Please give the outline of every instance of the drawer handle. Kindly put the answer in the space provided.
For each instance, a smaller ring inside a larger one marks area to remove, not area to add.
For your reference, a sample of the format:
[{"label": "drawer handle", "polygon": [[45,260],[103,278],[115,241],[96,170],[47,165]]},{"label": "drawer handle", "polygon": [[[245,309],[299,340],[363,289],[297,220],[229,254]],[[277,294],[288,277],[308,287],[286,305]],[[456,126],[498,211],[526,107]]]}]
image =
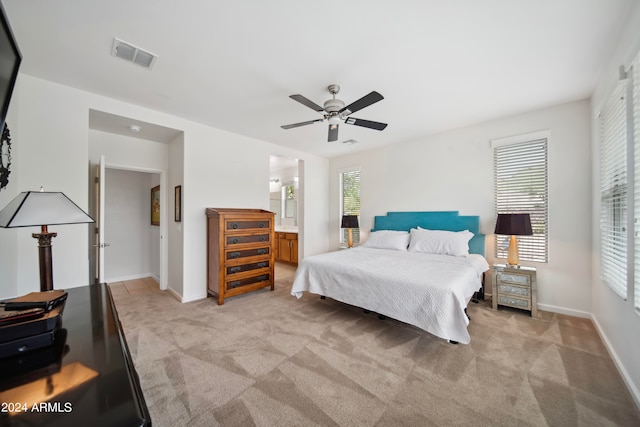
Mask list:
[{"label": "drawer handle", "polygon": [[258,240],[261,242],[264,242],[266,240],[266,236],[260,236]]},{"label": "drawer handle", "polygon": [[240,285],[242,283],[239,281],[232,281],[234,282],[229,282],[229,288],[234,288]]},{"label": "drawer handle", "polygon": [[240,271],[241,271],[241,267],[231,267],[230,270],[231,273],[236,273]]},{"label": "drawer handle", "polygon": [[260,268],[263,268],[267,266],[269,264],[266,262],[261,262],[256,265]]},{"label": "drawer handle", "polygon": [[265,228],[267,225],[264,223],[260,223],[259,226],[261,228]]},{"label": "drawer handle", "polygon": [[233,252],[229,254],[230,258],[235,259],[235,258],[239,258],[241,255],[241,253],[239,252]]},{"label": "drawer handle", "polygon": [[257,277],[258,281],[264,281],[268,280],[269,276],[267,275],[262,275]]},{"label": "drawer handle", "polygon": [[232,229],[236,229],[238,228],[238,224],[237,223],[233,223],[232,225]]},{"label": "drawer handle", "polygon": [[233,238],[235,239],[232,239],[231,243],[234,244],[235,244],[239,243],[239,239],[237,238]]},{"label": "drawer handle", "polygon": [[266,249],[258,249],[257,252],[259,255],[263,255],[268,253],[268,250]]}]

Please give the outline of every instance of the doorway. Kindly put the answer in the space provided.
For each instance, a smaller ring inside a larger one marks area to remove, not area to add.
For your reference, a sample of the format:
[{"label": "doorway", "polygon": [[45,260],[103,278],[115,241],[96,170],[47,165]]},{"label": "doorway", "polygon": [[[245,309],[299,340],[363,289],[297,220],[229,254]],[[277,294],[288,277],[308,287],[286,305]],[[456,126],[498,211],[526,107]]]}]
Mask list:
[{"label": "doorway", "polygon": [[275,213],[274,218],[275,237],[274,252],[276,264],[297,265],[300,256],[302,223],[301,218],[303,196],[300,175],[300,161],[297,159],[271,155],[270,160],[270,177],[269,192],[270,210]]},{"label": "doorway", "polygon": [[160,174],[122,169],[106,168],[105,172],[104,241],[110,245],[105,248],[105,255],[104,278],[106,282],[116,282],[136,279],[151,276],[159,283],[161,274],[160,265],[160,224],[151,222],[152,201],[152,189],[160,186]]},{"label": "doorway", "polygon": [[[169,266],[169,240],[175,237],[174,247],[182,236],[169,233],[169,224],[173,218],[169,209],[170,196],[173,196],[173,187],[182,184],[182,166],[181,162],[184,139],[184,131],[137,119],[96,110],[90,109],[88,134],[90,181],[94,182],[96,166],[102,164],[103,176],[114,173],[138,173],[120,181],[144,182],[134,187],[139,190],[131,199],[151,205],[151,188],[160,185],[160,225],[152,225],[150,207],[144,221],[140,219],[138,228],[152,234],[160,243],[134,247],[137,251],[150,253],[149,262],[138,259],[138,263],[143,266],[136,269],[126,268],[112,270],[107,252],[116,252],[113,241],[104,241],[104,237],[113,240],[112,236],[102,236],[102,243],[112,244],[101,249],[107,260],[101,264],[107,267],[107,274],[102,274],[103,279],[111,280],[149,274],[159,279],[161,290],[169,289],[168,283],[172,272]],[[99,210],[99,184],[89,186],[94,214]],[[91,251],[90,263],[92,276],[99,265],[100,253]],[[181,277],[171,276],[173,286],[181,289]],[[91,244],[101,246],[99,242],[94,241],[99,235],[91,233]],[[115,228],[111,225],[102,227],[108,235]],[[118,218],[120,211],[114,211],[113,216],[116,220],[116,230],[119,225]],[[139,208],[139,214],[141,219],[146,208]],[[101,218],[111,217],[108,211]],[[107,208],[110,203],[102,203],[103,208]]]}]

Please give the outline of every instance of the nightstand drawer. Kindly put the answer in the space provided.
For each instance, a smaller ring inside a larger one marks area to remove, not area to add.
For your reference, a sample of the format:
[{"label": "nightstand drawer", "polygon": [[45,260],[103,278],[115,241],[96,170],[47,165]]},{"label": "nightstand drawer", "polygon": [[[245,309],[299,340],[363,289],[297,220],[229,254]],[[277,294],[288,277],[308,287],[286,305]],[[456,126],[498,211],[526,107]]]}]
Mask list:
[{"label": "nightstand drawer", "polygon": [[515,297],[507,295],[498,295],[498,305],[508,306],[513,307],[519,308],[527,310],[531,310],[530,300]]},{"label": "nightstand drawer", "polygon": [[522,274],[503,272],[497,272],[498,280],[502,282],[507,282],[529,286],[530,284],[530,275],[526,274]]},{"label": "nightstand drawer", "polygon": [[530,299],[531,295],[531,291],[529,287],[516,286],[506,283],[498,283],[498,294],[503,295],[507,294],[522,298]]}]

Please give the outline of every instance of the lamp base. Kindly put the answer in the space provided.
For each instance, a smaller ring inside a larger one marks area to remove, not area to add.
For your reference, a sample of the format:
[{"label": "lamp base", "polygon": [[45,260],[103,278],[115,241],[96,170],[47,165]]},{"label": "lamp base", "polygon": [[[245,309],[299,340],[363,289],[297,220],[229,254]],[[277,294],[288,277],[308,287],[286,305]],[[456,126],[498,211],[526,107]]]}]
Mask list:
[{"label": "lamp base", "polygon": [[348,230],[348,239],[347,244],[348,248],[352,248],[353,246],[353,241],[352,230],[350,227]]},{"label": "lamp base", "polygon": [[53,238],[57,236],[57,232],[48,232],[46,225],[43,225],[41,233],[33,233],[32,237],[38,239],[40,275],[40,290],[43,292],[53,290],[52,258],[52,247],[51,242]]},{"label": "lamp base", "polygon": [[519,265],[519,254],[516,236],[512,235],[510,238],[510,242],[508,250],[508,256],[507,261],[509,266],[516,267]]}]

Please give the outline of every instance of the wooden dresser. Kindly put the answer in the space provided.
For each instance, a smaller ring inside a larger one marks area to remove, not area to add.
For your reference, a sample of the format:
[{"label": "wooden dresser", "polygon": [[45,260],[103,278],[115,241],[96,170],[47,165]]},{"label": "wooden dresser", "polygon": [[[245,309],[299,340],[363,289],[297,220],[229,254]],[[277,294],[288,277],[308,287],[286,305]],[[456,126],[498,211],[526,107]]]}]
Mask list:
[{"label": "wooden dresser", "polygon": [[208,294],[217,297],[219,305],[224,304],[224,299],[266,287],[274,288],[274,212],[256,209],[206,208],[207,222],[207,278]]}]

